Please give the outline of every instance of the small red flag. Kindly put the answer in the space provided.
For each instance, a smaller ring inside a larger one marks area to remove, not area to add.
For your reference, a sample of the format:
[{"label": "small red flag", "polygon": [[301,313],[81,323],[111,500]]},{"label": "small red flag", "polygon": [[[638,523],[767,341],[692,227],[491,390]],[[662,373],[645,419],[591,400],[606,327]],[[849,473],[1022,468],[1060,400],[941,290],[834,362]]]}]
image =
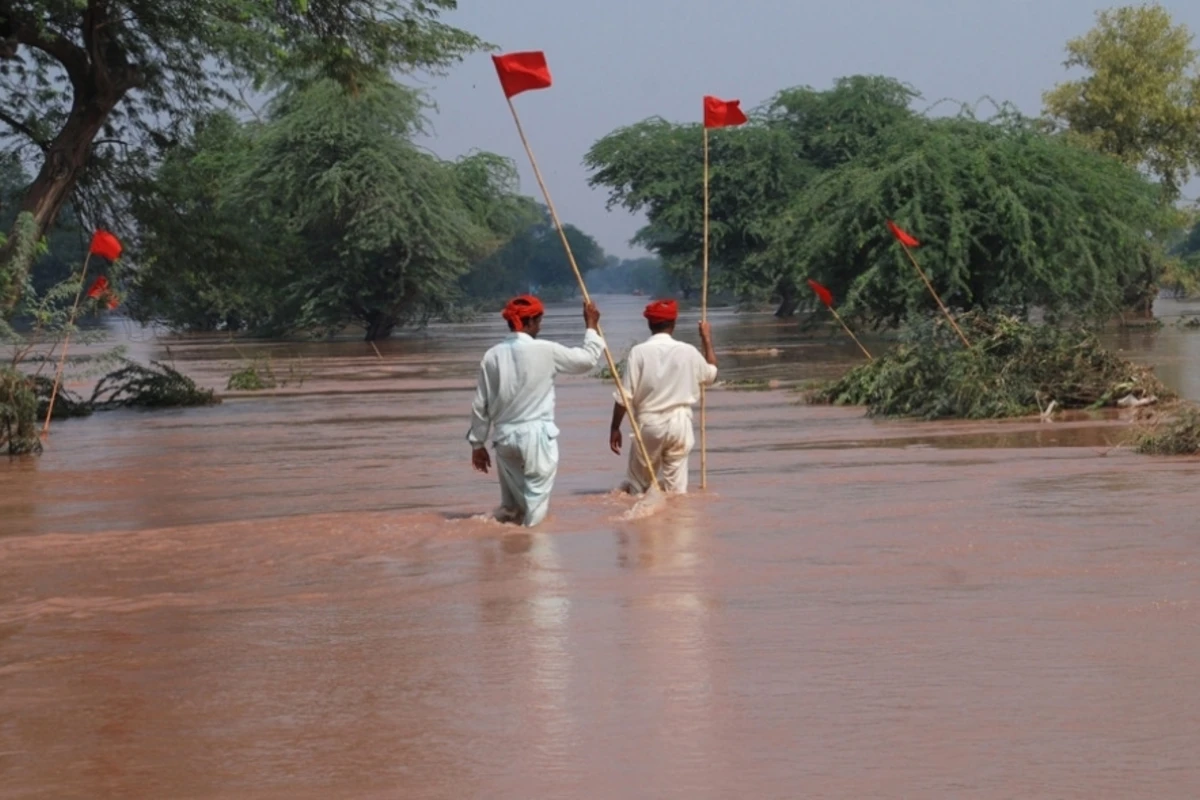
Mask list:
[{"label": "small red flag", "polygon": [[119,305],[119,301],[118,297],[114,294],[110,294],[108,299],[107,306],[108,310],[115,310]]},{"label": "small red flag", "polygon": [[87,292],[87,297],[93,299],[98,299],[108,290],[108,282],[105,276],[97,277]]},{"label": "small red flag", "polygon": [[745,123],[749,120],[740,108],[740,100],[724,101],[712,96],[704,96],[704,127],[709,128],[717,128],[740,125]]},{"label": "small red flag", "polygon": [[119,240],[112,234],[103,230],[97,230],[94,234],[90,247],[90,253],[115,262],[120,256],[122,252],[122,246]]},{"label": "small red flag", "polygon": [[893,236],[900,242],[907,247],[920,247],[919,241],[907,232],[902,229],[892,221],[888,219],[887,225]]},{"label": "small red flag", "polygon": [[821,301],[827,307],[832,307],[833,301],[833,297],[829,289],[812,279],[808,279],[807,283]]},{"label": "small red flag", "polygon": [[548,88],[553,84],[544,53],[540,51],[528,51],[526,52],[516,52],[492,57],[505,95],[509,98],[526,91]]}]

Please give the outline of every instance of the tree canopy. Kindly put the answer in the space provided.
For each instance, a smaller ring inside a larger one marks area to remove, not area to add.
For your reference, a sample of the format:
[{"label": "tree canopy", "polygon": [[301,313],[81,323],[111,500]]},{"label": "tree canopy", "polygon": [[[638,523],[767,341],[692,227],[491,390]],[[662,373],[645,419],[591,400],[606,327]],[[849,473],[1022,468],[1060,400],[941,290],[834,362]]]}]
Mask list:
[{"label": "tree canopy", "polygon": [[[36,237],[47,231],[78,187],[85,190],[77,199],[90,222],[119,228],[128,175],[145,173],[164,151],[187,136],[190,124],[217,104],[228,104],[237,86],[258,85],[272,78],[319,74],[353,87],[362,77],[381,71],[442,69],[485,45],[475,36],[445,24],[439,17],[456,6],[456,0],[0,0],[0,95],[6,99],[0,111],[0,143],[10,150],[18,147],[38,163],[39,170],[18,206],[32,217]],[[28,266],[13,255],[29,251],[12,237],[0,253],[0,311],[11,307]]]},{"label": "tree canopy", "polygon": [[1086,69],[1086,77],[1061,84],[1044,94],[1045,113],[1053,125],[1087,146],[1115,157],[1128,166],[1145,168],[1161,181],[1166,201],[1174,201],[1200,161],[1200,74],[1197,51],[1192,47],[1193,36],[1185,25],[1175,25],[1168,11],[1157,2],[1135,7],[1127,6],[1098,12],[1096,28],[1068,43],[1065,67]]},{"label": "tree canopy", "polygon": [[1039,132],[1033,122],[1005,113],[991,122],[969,117],[912,120],[891,130],[877,154],[851,161],[826,173],[796,199],[777,222],[770,247],[755,259],[826,283],[845,303],[846,309],[888,324],[932,308],[934,301],[884,224],[891,217],[922,241],[917,257],[948,306],[1024,312],[1033,307],[1102,315],[1117,312],[1129,294],[1151,293],[1163,251],[1150,234],[1163,232],[1170,218],[1159,203],[1156,188],[1133,171],[1109,159]]},{"label": "tree canopy", "polygon": [[[1153,185],[1133,169],[1047,133],[1003,107],[994,121],[977,120],[969,110],[953,118],[933,118],[911,110],[917,91],[888,77],[858,76],[842,79],[826,92],[805,87],[783,91],[755,113],[746,126],[712,132],[711,257],[714,286],[753,300],[775,296],[784,315],[810,298],[802,283],[809,275],[824,281],[856,312],[880,322],[892,322],[932,303],[923,284],[893,245],[884,223],[890,217],[908,223],[927,241],[920,258],[949,301],[965,308],[1072,308],[1100,313],[1154,294],[1163,254],[1154,237],[1170,226]],[[674,271],[695,280],[702,241],[702,153],[699,127],[653,119],[616,131],[599,141],[588,154],[592,184],[610,189],[610,203],[646,213],[647,223],[636,235]]]},{"label": "tree canopy", "polygon": [[419,94],[381,75],[361,79],[352,93],[331,79],[307,82],[278,94],[265,123],[241,125],[224,114],[212,118],[176,156],[168,159],[138,209],[147,258],[138,278],[144,305],[137,312],[146,317],[162,312],[187,325],[248,325],[268,331],[338,330],[348,324],[360,325],[371,339],[388,336],[397,325],[435,313],[457,297],[459,281],[473,265],[500,247],[530,222],[530,203],[516,194],[516,171],[509,161],[488,153],[476,153],[445,163],[412,143],[424,109]]},{"label": "tree canopy", "polygon": [[[764,251],[774,222],[796,194],[822,173],[878,145],[878,134],[912,115],[908,105],[917,92],[898,81],[880,76],[855,76],[841,79],[827,92],[799,86],[779,93],[744,126],[710,132],[710,269],[712,286],[746,296],[783,295],[785,312],[794,307],[795,285],[777,282],[786,271],[753,269],[751,255]],[[698,124],[675,124],[658,117],[615,131],[594,144],[584,161],[593,172],[589,183],[609,189],[609,205],[645,213],[648,221],[633,240],[660,256],[686,292],[699,287],[702,256],[703,128]]]}]

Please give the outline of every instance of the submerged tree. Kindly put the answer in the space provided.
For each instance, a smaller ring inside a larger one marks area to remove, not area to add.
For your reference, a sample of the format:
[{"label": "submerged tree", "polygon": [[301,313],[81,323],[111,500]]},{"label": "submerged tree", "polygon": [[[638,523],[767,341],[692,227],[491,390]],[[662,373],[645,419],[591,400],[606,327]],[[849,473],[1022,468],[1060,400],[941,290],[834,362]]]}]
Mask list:
[{"label": "submerged tree", "polygon": [[1117,162],[1042,133],[1026,120],[1007,114],[990,123],[967,117],[934,120],[918,119],[894,128],[877,155],[855,160],[819,179],[777,222],[773,242],[761,259],[819,279],[845,300],[846,309],[885,324],[931,308],[933,300],[884,225],[892,217],[924,242],[918,251],[921,265],[949,306],[1023,312],[1035,307],[1103,314],[1115,312],[1130,293],[1152,296],[1163,252],[1152,234],[1162,233],[1172,216],[1158,201],[1157,186]]},{"label": "submerged tree", "polygon": [[[800,299],[791,269],[773,267],[754,257],[763,253],[773,221],[821,173],[877,148],[880,134],[913,115],[908,106],[917,93],[894,79],[875,76],[856,76],[840,79],[826,92],[802,86],[781,92],[744,126],[710,133],[710,265],[713,287],[760,299],[773,296],[780,300],[779,315],[791,315]],[[594,171],[589,183],[609,189],[609,205],[647,214],[647,223],[633,241],[657,254],[687,292],[698,287],[703,243],[702,130],[700,124],[680,125],[653,118],[609,134],[594,145],[584,162]]]},{"label": "submerged tree", "polygon": [[[547,210],[529,200],[529,207],[536,221],[523,227],[501,247],[471,269],[463,280],[464,291],[474,298],[491,299],[533,290],[551,296],[570,293],[575,290],[576,280],[558,232],[554,226]],[[584,275],[604,265],[605,252],[593,237],[567,222],[562,228],[578,267]]]},{"label": "submerged tree", "polygon": [[137,312],[144,318],[164,318],[187,327],[250,327],[260,332],[337,331],[350,324],[362,326],[368,339],[386,338],[400,324],[423,319],[446,308],[459,294],[459,281],[472,265],[498,248],[530,221],[530,201],[516,195],[516,172],[510,161],[488,153],[476,153],[450,163],[439,159],[412,143],[425,106],[419,94],[381,74],[360,77],[352,93],[331,79],[305,80],[276,96],[265,123],[241,124],[222,114],[210,119],[196,136],[165,162],[137,207],[148,258],[138,277]]},{"label": "submerged tree", "polygon": [[[23,148],[40,160],[40,169],[21,200],[20,210],[32,216],[34,237],[41,238],[82,180],[98,187],[91,201],[118,201],[123,179],[113,178],[113,171],[145,171],[156,153],[180,139],[194,116],[230,98],[231,88],[243,82],[315,68],[351,87],[365,71],[420,68],[438,70],[484,45],[478,38],[440,22],[441,14],[457,7],[454,0],[66,0],[0,0],[0,140]],[[19,242],[15,233],[0,251],[0,312],[11,309],[30,265],[14,256],[30,251]]]}]

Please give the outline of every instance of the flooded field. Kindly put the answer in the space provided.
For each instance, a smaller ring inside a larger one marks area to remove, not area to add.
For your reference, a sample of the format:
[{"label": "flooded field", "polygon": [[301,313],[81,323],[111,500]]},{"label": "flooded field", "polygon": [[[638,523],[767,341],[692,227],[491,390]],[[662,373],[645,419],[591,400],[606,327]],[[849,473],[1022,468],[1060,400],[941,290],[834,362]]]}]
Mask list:
[{"label": "flooded field", "polygon": [[[857,409],[805,407],[793,392],[715,390],[709,395],[709,488],[639,522],[620,521],[629,501],[612,495],[625,463],[606,449],[612,387],[593,377],[559,382],[562,464],[548,523],[531,533],[475,519],[498,503],[496,479],[472,472],[465,437],[477,360],[504,329],[498,317],[387,341],[378,357],[364,342],[233,344],[218,337],[161,340],[122,327],[135,358],[163,358],[215,389],[250,356],[263,355],[290,385],[267,395],[233,395],[217,407],[153,413],[113,412],[55,424],[45,456],[0,463],[0,798],[1187,798],[1200,797],[1200,706],[1192,684],[1200,669],[1200,459],[1147,459],[1118,447],[1129,423],[1111,416],[1060,422],[930,423],[870,421]],[[721,312],[712,321],[724,379],[792,382],[838,374],[858,353],[850,340],[800,337],[791,323]],[[1200,334],[1168,322],[1162,330],[1113,334],[1108,343],[1149,364],[1187,397],[1200,401]],[[644,335],[637,298],[598,298],[610,344],[618,354]],[[544,335],[573,344],[583,333],[575,305],[553,308]],[[1200,312],[1164,302],[1159,313]],[[680,326],[694,342],[694,318]]]}]

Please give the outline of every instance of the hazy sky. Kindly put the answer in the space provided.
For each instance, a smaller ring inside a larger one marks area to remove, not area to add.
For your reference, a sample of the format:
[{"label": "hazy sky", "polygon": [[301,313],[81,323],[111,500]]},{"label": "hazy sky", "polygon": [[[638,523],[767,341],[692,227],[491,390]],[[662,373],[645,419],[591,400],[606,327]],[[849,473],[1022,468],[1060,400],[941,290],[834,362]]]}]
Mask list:
[{"label": "hazy sky", "polygon": [[[1095,11],[1120,4],[1088,0],[656,0],[459,0],[459,10],[446,19],[507,50],[545,50],[555,86],[516,97],[516,104],[560,217],[592,234],[608,252],[623,256],[636,253],[627,243],[642,222],[623,210],[605,210],[606,192],[589,188],[582,157],[595,141],[616,128],[656,115],[679,121],[699,121],[703,94],[741,100],[745,110],[760,105],[781,89],[802,84],[825,89],[838,77],[855,74],[883,74],[909,82],[924,95],[919,108],[945,97],[973,103],[985,95],[1012,102],[1027,113],[1039,112],[1041,93],[1069,75],[1062,66],[1065,42],[1093,27]],[[539,194],[488,55],[480,53],[428,87],[438,106],[431,148],[444,157],[455,157],[478,147],[517,159],[524,193]],[[1200,1],[1170,0],[1164,3],[1176,19],[1200,33]]]}]

